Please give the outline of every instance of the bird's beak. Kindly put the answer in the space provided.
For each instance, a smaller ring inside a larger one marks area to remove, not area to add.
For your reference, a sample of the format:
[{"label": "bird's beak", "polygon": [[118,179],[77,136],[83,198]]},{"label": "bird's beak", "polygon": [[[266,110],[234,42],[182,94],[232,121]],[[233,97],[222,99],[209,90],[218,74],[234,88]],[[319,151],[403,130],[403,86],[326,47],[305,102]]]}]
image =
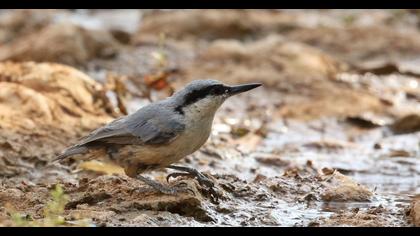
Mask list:
[{"label": "bird's beak", "polygon": [[261,83],[252,83],[250,84],[245,84],[241,85],[233,86],[230,87],[229,95],[234,95],[251,90],[258,87],[262,85]]}]

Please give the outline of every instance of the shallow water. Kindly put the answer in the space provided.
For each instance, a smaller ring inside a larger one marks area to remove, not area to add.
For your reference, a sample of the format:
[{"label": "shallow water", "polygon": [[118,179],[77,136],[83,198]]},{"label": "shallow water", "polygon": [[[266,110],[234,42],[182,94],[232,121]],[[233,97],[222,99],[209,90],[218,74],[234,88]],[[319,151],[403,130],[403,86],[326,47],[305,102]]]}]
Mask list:
[{"label": "shallow water", "polygon": [[[420,183],[418,166],[420,166],[420,133],[387,136],[386,128],[379,128],[371,130],[363,130],[349,148],[345,146],[334,150],[310,149],[301,147],[308,143],[323,140],[347,142],[349,133],[346,129],[351,131],[347,124],[341,125],[332,118],[322,134],[311,130],[310,125],[319,125],[319,121],[309,123],[293,124],[288,127],[286,133],[270,133],[260,149],[267,150],[281,149],[291,145],[296,148],[290,153],[283,153],[280,158],[303,164],[310,160],[316,168],[335,168],[353,178],[359,183],[367,186],[374,191],[375,195],[371,202],[334,202],[322,204],[318,212],[320,215],[324,212],[336,212],[353,208],[365,209],[381,205],[386,208],[397,209],[408,206],[413,196],[420,193]],[[390,150],[402,150],[410,152],[410,157],[386,157]],[[375,143],[380,143],[382,147],[379,151],[373,148]],[[284,127],[280,122],[277,126]]]}]

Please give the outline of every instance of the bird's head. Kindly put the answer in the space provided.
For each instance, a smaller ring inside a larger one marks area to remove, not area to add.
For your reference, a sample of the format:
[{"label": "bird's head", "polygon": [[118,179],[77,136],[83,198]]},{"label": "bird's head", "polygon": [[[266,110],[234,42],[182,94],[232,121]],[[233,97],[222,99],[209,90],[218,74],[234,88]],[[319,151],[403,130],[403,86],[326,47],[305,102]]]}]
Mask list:
[{"label": "bird's head", "polygon": [[183,89],[173,95],[176,102],[176,110],[183,113],[187,110],[202,113],[202,115],[211,115],[215,113],[217,109],[221,106],[226,99],[232,96],[240,93],[245,92],[258,87],[263,84],[257,83],[245,84],[232,86],[226,85],[219,81],[215,80],[195,80],[189,84]]}]

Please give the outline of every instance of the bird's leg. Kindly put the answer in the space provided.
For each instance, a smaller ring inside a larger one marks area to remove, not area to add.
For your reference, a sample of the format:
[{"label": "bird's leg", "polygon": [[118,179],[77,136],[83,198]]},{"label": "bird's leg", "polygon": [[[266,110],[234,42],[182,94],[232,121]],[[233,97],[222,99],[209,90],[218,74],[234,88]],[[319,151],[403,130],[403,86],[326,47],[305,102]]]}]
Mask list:
[{"label": "bird's leg", "polygon": [[166,179],[167,179],[168,182],[171,176],[175,178],[179,176],[191,176],[197,178],[199,184],[203,186],[203,185],[207,187],[212,188],[214,187],[214,183],[207,177],[203,174],[196,170],[192,168],[180,166],[170,165],[165,168],[167,168],[181,171],[188,172],[186,173],[180,173],[178,172],[169,174]]},{"label": "bird's leg", "polygon": [[214,183],[207,177],[203,174],[196,170],[192,168],[179,166],[171,165],[170,165],[165,168],[168,168],[186,172],[188,173],[183,173],[177,172],[169,174],[166,179],[167,179],[168,183],[171,176],[175,178],[179,176],[191,176],[197,178],[198,181],[201,186],[205,185],[208,189],[205,191],[210,194],[211,201],[214,203],[218,204],[218,200],[221,195],[214,189]]},{"label": "bird's leg", "polygon": [[[138,175],[135,177],[148,185],[152,187],[156,190],[162,193],[166,194],[173,195],[185,189],[174,187],[166,186],[149,178],[145,177],[141,175]],[[186,189],[189,191],[191,190]]]}]

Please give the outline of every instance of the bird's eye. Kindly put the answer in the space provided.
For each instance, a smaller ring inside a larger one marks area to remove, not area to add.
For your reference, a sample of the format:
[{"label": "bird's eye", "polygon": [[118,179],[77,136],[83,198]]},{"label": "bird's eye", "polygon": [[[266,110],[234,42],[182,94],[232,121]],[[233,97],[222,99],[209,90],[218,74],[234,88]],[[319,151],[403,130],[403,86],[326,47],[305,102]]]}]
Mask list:
[{"label": "bird's eye", "polygon": [[213,88],[213,92],[214,94],[218,94],[219,95],[224,93],[225,92],[225,88],[222,86],[217,86]]}]

